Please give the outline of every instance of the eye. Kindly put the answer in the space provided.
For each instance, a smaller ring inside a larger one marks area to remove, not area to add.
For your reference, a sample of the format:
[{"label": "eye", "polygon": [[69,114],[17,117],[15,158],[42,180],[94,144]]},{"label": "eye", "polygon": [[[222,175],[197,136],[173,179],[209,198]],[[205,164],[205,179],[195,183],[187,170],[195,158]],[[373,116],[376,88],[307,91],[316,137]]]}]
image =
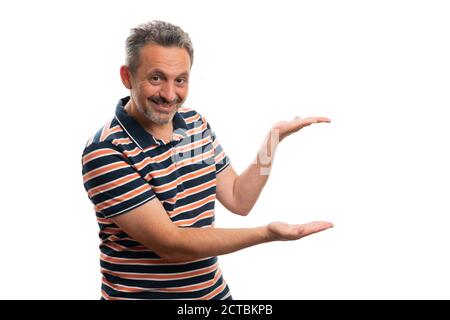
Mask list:
[{"label": "eye", "polygon": [[161,76],[156,74],[154,76],[153,74],[150,78],[150,82],[153,84],[159,84],[161,81]]},{"label": "eye", "polygon": [[187,81],[185,78],[179,78],[177,79],[176,80],[176,84],[180,86],[184,85]]}]

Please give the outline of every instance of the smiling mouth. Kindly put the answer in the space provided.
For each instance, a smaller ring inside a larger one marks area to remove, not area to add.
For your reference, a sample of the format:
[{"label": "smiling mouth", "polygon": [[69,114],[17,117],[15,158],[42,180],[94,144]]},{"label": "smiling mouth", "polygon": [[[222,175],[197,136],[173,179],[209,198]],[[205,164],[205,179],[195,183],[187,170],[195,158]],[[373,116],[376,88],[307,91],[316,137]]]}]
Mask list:
[{"label": "smiling mouth", "polygon": [[171,112],[174,107],[174,105],[172,104],[160,104],[152,102],[152,104],[156,107],[157,111],[168,114]]}]

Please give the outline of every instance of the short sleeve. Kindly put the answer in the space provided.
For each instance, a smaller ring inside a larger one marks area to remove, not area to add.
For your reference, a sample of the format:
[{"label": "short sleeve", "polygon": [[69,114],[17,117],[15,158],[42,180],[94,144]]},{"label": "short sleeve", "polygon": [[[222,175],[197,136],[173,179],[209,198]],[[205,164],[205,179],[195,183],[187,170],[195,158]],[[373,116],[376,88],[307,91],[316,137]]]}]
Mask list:
[{"label": "short sleeve", "polygon": [[227,156],[220,143],[215,133],[211,128],[209,123],[207,121],[207,129],[210,133],[212,141],[214,152],[215,159],[216,173],[217,174],[224,170],[231,162],[230,158]]},{"label": "short sleeve", "polygon": [[99,144],[92,144],[83,151],[82,164],[83,182],[89,198],[94,205],[96,212],[100,213],[106,218],[110,218],[133,209],[141,205],[154,198],[155,195],[147,181],[133,168],[124,155],[110,146]]}]

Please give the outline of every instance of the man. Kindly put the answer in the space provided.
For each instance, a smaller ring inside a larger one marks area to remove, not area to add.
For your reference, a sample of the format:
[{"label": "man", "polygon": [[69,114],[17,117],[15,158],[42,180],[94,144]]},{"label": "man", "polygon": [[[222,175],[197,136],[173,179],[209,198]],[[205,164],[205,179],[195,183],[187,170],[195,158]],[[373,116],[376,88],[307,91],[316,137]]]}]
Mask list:
[{"label": "man", "polygon": [[119,100],[114,117],[89,140],[83,154],[83,177],[85,189],[94,205],[99,226],[103,299],[231,299],[231,294],[217,263],[217,256],[269,241],[294,240],[333,227],[329,222],[314,222],[295,226],[277,221],[257,228],[223,229],[214,227],[214,205],[216,197],[230,212],[244,216],[250,212],[267,180],[278,141],[312,123],[329,122],[327,118],[318,117],[279,122],[270,130],[256,159],[240,176],[236,174],[206,119],[193,110],[181,106],[188,95],[189,76],[193,60],[193,50],[190,38],[181,28],[165,22],[153,21],[133,29],[126,43],[126,64],[120,68],[120,76],[125,87],[130,90],[130,96]]}]

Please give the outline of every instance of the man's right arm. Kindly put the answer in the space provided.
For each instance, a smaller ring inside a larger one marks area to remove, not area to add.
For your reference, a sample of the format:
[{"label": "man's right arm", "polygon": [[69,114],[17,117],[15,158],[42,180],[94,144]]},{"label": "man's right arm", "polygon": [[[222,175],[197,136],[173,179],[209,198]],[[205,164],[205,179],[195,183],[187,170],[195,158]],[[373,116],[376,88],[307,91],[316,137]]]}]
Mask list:
[{"label": "man's right arm", "polygon": [[293,240],[329,228],[332,224],[326,223],[314,223],[303,225],[289,225],[282,223],[274,223],[261,227],[242,229],[199,228],[179,227],[173,223],[165,209],[152,190],[149,184],[131,165],[125,156],[107,142],[96,142],[86,148],[83,157],[83,178],[84,186],[97,212],[101,212],[105,218],[110,219],[131,237],[166,260],[175,261],[185,261],[226,254],[251,246],[265,242],[277,240]]},{"label": "man's right arm", "polygon": [[131,237],[166,260],[174,262],[192,260],[234,252],[244,248],[270,241],[283,240],[296,240],[313,233],[320,232],[333,226],[330,222],[314,222],[302,225],[291,225],[279,222],[275,222],[265,226],[252,228],[227,229],[219,228],[182,228],[175,225],[170,219],[164,208],[158,199],[154,198],[146,203],[126,213],[111,218],[112,221]]}]

